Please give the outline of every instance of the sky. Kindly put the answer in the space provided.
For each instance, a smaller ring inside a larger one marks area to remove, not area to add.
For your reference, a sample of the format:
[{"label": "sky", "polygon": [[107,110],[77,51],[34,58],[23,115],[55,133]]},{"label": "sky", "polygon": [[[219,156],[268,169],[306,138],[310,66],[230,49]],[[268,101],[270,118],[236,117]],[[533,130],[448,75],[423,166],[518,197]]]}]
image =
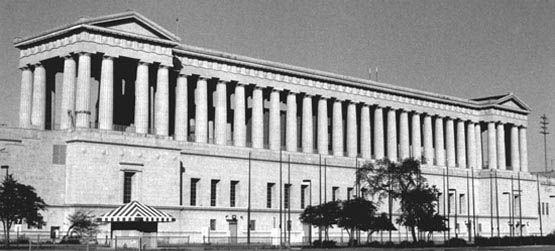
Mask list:
[{"label": "sky", "polygon": [[133,9],[181,37],[182,43],[231,53],[362,78],[368,78],[368,67],[378,67],[380,82],[465,98],[473,98],[512,92],[532,108],[528,121],[528,141],[529,167],[531,171],[544,170],[543,136],[539,134],[539,117],[545,113],[552,123],[548,140],[548,166],[555,169],[555,80],[555,0],[531,0],[523,1],[501,0],[347,1],[303,0],[246,1],[242,0],[224,1],[213,0],[193,1],[61,1],[0,0],[0,90],[0,124],[17,127],[21,76],[18,66],[19,51],[13,46],[13,38],[28,36],[73,22],[84,16],[95,17]]}]

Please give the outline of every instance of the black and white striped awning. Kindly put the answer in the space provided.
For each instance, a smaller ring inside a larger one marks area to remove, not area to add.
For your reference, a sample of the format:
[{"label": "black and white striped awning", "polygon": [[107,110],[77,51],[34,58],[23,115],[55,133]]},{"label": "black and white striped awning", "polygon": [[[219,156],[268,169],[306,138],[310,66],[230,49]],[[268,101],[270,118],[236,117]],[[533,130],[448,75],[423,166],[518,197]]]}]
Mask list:
[{"label": "black and white striped awning", "polygon": [[175,218],[170,215],[155,208],[148,206],[136,201],[132,201],[109,212],[99,217],[98,216],[98,220],[104,222],[168,222],[175,221]]}]

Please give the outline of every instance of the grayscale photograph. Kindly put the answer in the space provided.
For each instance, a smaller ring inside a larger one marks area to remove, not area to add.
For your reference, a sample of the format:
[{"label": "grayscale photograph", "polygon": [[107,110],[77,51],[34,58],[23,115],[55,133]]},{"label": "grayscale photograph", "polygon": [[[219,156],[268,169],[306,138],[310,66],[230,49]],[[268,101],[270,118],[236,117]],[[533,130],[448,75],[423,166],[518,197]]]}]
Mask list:
[{"label": "grayscale photograph", "polygon": [[264,250],[555,250],[555,4],[555,0],[100,0],[0,0],[0,230],[0,250]]}]

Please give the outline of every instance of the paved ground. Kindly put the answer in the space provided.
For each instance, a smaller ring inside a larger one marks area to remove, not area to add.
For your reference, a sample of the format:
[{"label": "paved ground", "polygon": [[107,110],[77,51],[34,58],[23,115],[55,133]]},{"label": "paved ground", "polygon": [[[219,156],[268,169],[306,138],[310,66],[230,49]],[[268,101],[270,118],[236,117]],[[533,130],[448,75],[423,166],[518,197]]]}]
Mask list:
[{"label": "paved ground", "polygon": [[[380,251],[396,250],[409,251],[463,251],[470,250],[489,251],[510,250],[515,251],[519,250],[532,251],[555,251],[555,246],[505,246],[503,247],[452,247],[446,248],[442,247],[434,248],[405,248],[401,249],[385,248],[343,248],[325,249],[309,248],[303,249],[297,248],[291,249],[294,250],[324,251],[361,251],[365,250]],[[30,249],[22,247],[18,249],[4,249],[0,248],[0,250],[13,251],[31,250],[58,251],[78,250],[87,251],[104,251],[113,250],[115,249],[99,248],[90,247],[88,250],[86,246],[78,247],[77,246],[73,248],[65,248],[61,249],[51,248],[44,248],[38,249],[32,248]],[[186,251],[193,250],[204,250],[201,248],[186,248],[182,249],[170,249],[176,251],[181,250]],[[240,248],[234,248],[230,249],[224,248],[214,249],[215,250],[243,250]],[[124,251],[130,251],[134,249],[127,249]],[[256,249],[249,249],[252,250],[258,250]],[[118,249],[122,251],[124,250]]]}]

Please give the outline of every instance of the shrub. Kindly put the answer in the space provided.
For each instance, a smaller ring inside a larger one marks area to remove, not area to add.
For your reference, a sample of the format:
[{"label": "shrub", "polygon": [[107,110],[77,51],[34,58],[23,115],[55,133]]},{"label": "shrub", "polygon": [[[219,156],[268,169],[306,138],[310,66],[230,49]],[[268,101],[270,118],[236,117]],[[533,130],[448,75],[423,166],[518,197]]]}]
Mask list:
[{"label": "shrub", "polygon": [[464,239],[458,238],[453,238],[446,241],[445,246],[456,247],[462,247],[467,245],[467,243]]},{"label": "shrub", "polygon": [[317,247],[326,247],[324,248],[335,247],[336,245],[336,241],[330,240],[323,240],[321,243],[320,240],[315,240],[313,243],[314,246]]},{"label": "shrub", "polygon": [[402,248],[405,248],[412,247],[415,245],[411,242],[407,241],[403,241],[401,242],[400,242],[398,246]]}]

